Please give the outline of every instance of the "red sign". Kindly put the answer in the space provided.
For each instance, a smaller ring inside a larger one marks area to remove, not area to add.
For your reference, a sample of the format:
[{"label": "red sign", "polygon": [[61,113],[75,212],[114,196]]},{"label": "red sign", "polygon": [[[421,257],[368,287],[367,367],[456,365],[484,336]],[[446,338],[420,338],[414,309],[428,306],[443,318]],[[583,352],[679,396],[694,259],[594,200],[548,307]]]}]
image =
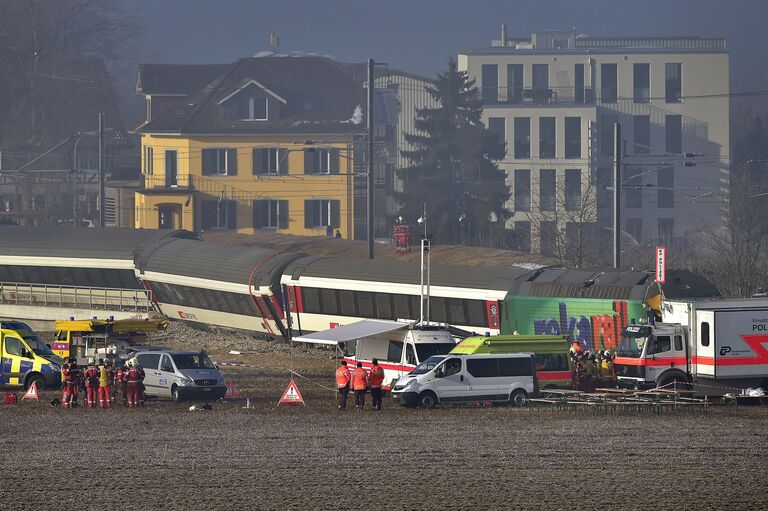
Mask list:
[{"label": "red sign", "polygon": [[33,382],[29,387],[22,399],[27,399],[38,400],[39,398],[38,390],[37,389],[36,382]]},{"label": "red sign", "polygon": [[305,404],[301,395],[293,379],[292,378],[283,395],[278,404],[284,403],[295,404]]},{"label": "red sign", "polygon": [[660,283],[664,283],[666,279],[666,249],[663,247],[656,247],[656,282]]}]

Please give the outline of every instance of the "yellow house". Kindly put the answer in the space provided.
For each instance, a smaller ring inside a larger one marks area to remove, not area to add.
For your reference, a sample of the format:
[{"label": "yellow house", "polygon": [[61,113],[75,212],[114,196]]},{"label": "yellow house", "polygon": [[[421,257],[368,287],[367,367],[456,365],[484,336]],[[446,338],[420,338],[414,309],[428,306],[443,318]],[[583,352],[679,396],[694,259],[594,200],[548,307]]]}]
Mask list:
[{"label": "yellow house", "polygon": [[273,229],[278,232],[302,235],[355,238],[355,211],[365,212],[364,204],[355,204],[355,190],[362,187],[355,179],[355,147],[362,142],[364,89],[351,67],[322,57],[268,57],[242,59],[228,66],[141,65],[136,89],[147,99],[147,121],[136,130],[141,134],[143,188],[135,192],[135,227],[197,230],[228,229],[251,234],[257,229]]}]

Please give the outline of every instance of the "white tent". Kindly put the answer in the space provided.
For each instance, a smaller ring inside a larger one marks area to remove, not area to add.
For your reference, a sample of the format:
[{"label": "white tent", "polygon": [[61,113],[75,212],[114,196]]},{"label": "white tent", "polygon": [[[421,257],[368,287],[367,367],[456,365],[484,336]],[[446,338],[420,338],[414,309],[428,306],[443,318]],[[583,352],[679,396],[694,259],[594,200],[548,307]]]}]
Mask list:
[{"label": "white tent", "polygon": [[394,321],[376,320],[362,320],[351,324],[325,330],[293,338],[292,341],[328,345],[337,345],[340,343],[348,342],[371,337],[399,330],[405,330],[413,325],[409,322],[407,323]]}]

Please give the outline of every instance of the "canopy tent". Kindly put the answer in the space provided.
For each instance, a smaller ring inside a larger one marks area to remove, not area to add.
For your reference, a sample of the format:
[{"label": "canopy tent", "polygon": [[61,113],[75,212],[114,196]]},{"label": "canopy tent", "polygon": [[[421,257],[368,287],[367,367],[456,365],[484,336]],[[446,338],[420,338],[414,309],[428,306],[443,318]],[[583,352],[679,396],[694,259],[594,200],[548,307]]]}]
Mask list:
[{"label": "canopy tent", "polygon": [[371,337],[411,327],[412,323],[407,323],[394,321],[376,320],[362,320],[351,324],[338,327],[293,338],[292,340],[296,342],[301,342],[328,345],[337,345],[340,343],[348,342],[364,338]]}]

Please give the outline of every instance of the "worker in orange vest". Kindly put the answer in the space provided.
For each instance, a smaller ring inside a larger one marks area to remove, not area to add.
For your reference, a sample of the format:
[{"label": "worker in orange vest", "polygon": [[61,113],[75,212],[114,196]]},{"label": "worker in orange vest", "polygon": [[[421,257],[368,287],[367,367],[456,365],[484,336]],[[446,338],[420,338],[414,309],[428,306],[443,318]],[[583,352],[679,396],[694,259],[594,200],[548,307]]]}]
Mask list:
[{"label": "worker in orange vest", "polygon": [[359,412],[364,409],[365,395],[368,385],[368,378],[366,373],[362,366],[362,362],[357,362],[357,366],[352,375],[352,385],[355,392],[356,408]]},{"label": "worker in orange vest", "polygon": [[570,350],[571,354],[580,354],[583,350],[582,346],[581,345],[578,340],[574,340],[571,345]]},{"label": "worker in orange vest", "polygon": [[372,398],[372,406],[373,410],[381,410],[382,404],[382,386],[384,379],[384,371],[378,364],[378,360],[374,358],[372,361],[372,367],[369,374],[369,381]]},{"label": "worker in orange vest", "polygon": [[338,410],[345,410],[351,382],[352,378],[347,366],[347,362],[343,359],[336,371],[336,380],[338,392]]}]

